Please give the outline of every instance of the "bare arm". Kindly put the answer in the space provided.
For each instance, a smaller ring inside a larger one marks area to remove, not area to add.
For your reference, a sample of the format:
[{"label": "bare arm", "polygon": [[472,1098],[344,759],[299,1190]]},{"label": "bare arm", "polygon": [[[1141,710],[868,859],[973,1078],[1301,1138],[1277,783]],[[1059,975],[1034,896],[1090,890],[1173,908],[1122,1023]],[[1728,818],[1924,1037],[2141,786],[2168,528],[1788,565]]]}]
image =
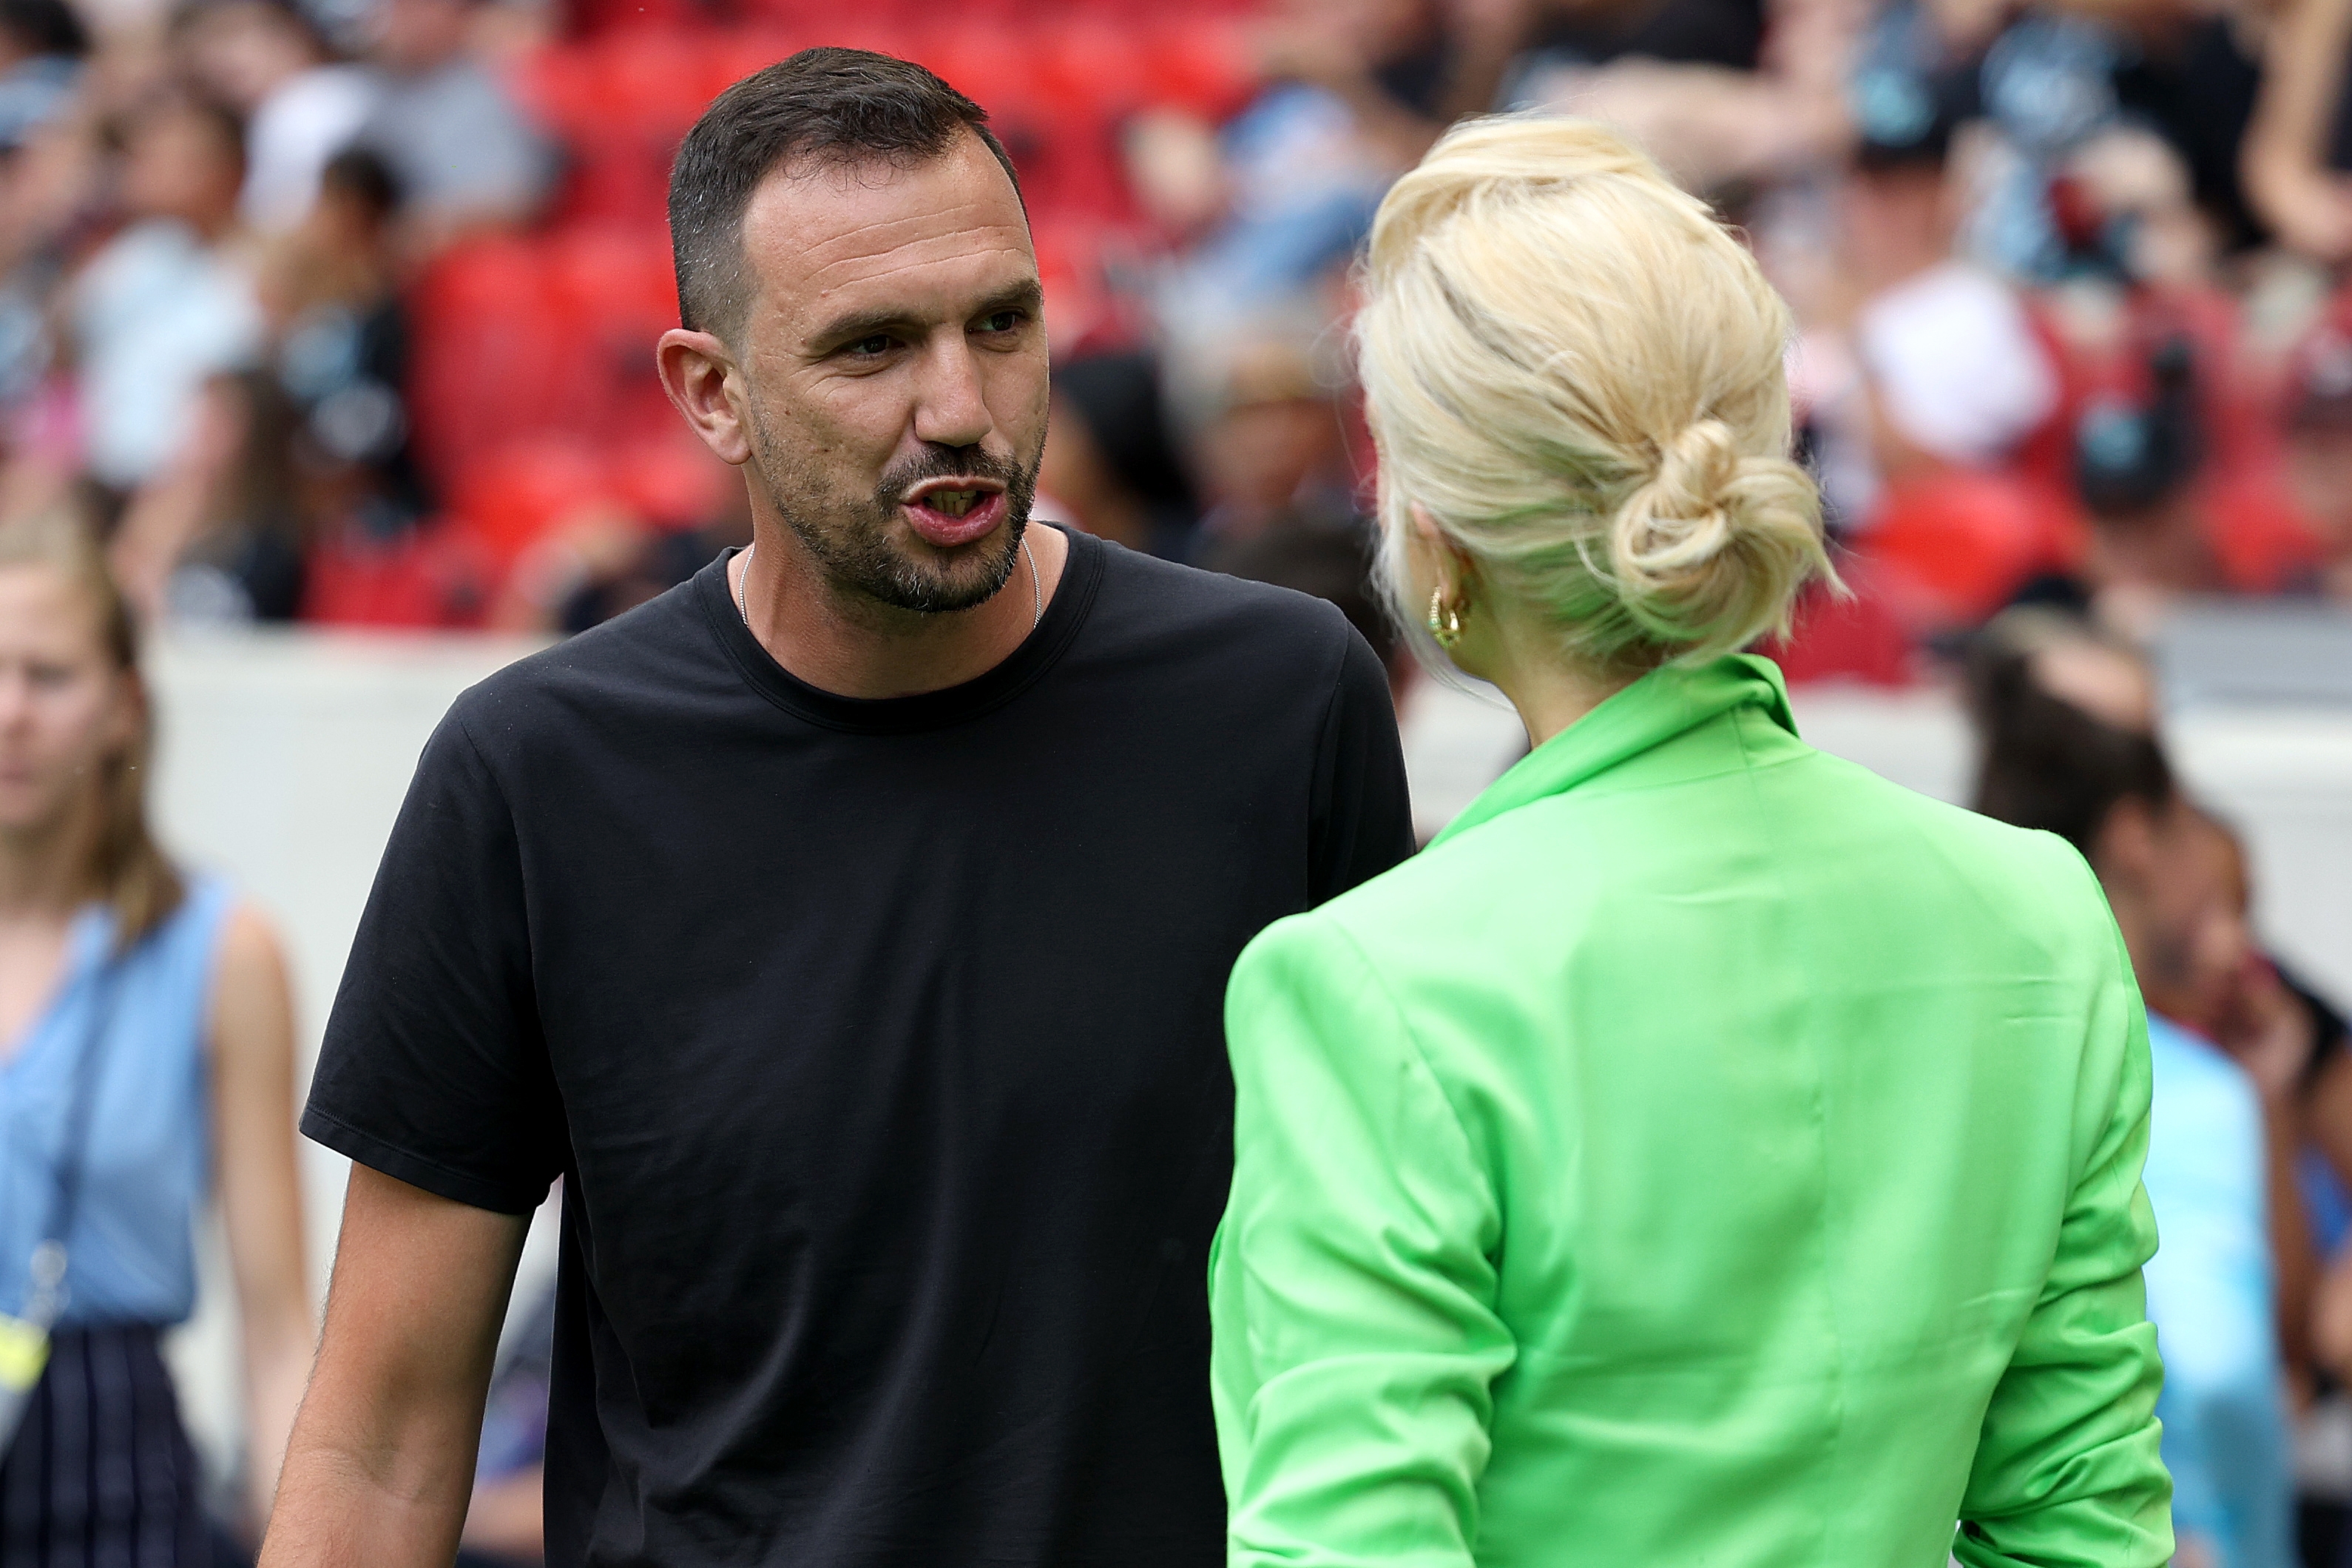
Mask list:
[{"label": "bare arm", "polygon": [[2352,203],[2340,181],[2326,169],[2326,138],[2343,89],[2347,46],[2352,46],[2352,0],[2294,0],[2271,32],[2256,107],[2241,152],[2242,174],[2251,204],[2287,246],[2330,262],[2352,254]]},{"label": "bare arm", "polygon": [[264,1523],[312,1352],[312,1326],[307,1286],[295,1146],[294,1051],[290,992],[276,934],[257,912],[240,908],[230,919],[220,948],[210,1022],[218,1186],[240,1306],[248,1436],[247,1483],[252,1529]]},{"label": "bare arm", "polygon": [[455,1555],[467,1506],[488,1379],[528,1218],[482,1210],[436,1196],[364,1166],[353,1165],[318,1365],[295,1426],[260,1568],[446,1568]]}]

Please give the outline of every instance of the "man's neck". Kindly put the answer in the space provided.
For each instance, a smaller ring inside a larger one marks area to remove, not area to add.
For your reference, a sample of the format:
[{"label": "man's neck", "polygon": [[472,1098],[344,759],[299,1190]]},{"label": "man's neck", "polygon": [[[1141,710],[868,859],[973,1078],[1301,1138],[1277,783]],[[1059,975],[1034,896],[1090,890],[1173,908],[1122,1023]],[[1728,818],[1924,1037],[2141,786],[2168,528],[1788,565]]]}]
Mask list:
[{"label": "man's neck", "polygon": [[754,547],[730,561],[729,591],[742,604],[752,635],[782,668],[811,686],[837,696],[873,700],[919,695],[973,680],[1012,655],[1032,632],[1041,605],[1050,603],[1063,575],[1070,546],[1064,533],[1051,526],[1032,526],[1006,584],[987,601],[968,610],[929,614],[904,610],[842,591],[830,583],[788,526],[761,518],[756,526]]}]

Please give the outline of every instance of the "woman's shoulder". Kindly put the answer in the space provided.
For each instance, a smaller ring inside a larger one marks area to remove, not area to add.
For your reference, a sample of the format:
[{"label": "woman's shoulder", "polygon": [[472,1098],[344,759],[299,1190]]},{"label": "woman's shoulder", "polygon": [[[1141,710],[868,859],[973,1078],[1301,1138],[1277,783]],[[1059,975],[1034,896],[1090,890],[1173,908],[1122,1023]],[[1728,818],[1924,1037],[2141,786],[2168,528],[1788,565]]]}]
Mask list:
[{"label": "woman's shoulder", "polygon": [[2004,910],[2003,926],[2015,937],[2101,959],[2114,934],[2104,897],[2080,853],[2055,835],[2016,827],[1906,789],[1825,753],[1811,752],[1795,795],[1763,805],[1745,782],[1732,796],[1577,791],[1530,804],[1437,842],[1392,869],[1268,931],[1260,942],[1306,963],[1364,963],[1371,972],[1403,985],[1420,974],[1449,975],[1511,963],[1534,945],[1549,953],[1597,942],[1605,947],[1626,909],[1704,896],[1723,879],[1756,878],[1783,889],[1790,917],[1803,918],[1824,900],[1845,910],[1882,904]]},{"label": "woman's shoulder", "polygon": [[[1516,893],[1521,880],[1507,874],[1516,861],[1507,834],[1475,834],[1424,848],[1402,863],[1315,908],[1273,923],[1244,951],[1244,964],[1279,963],[1289,968],[1360,970],[1396,981],[1412,973],[1440,936],[1449,948],[1473,928],[1496,920],[1509,924],[1521,900]],[[1538,889],[1528,888],[1525,901],[1534,902]]]},{"label": "woman's shoulder", "polygon": [[189,982],[209,992],[223,980],[260,963],[278,963],[281,949],[273,923],[232,879],[213,870],[198,869],[183,872],[182,898],[142,945],[151,967],[185,975]]}]

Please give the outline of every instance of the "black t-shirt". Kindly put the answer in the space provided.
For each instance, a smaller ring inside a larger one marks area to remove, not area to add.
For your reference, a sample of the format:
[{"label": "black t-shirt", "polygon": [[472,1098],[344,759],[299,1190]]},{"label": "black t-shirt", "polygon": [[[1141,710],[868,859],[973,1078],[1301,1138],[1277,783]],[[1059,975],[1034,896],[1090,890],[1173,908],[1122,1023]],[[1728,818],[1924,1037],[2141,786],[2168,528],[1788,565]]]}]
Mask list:
[{"label": "black t-shirt", "polygon": [[897,700],[847,700],[796,681],[745,630],[719,561],[656,601],[501,672],[462,696],[428,746],[387,850],[334,1008],[304,1131],[389,1175],[468,1205],[521,1213],[567,1175],[547,1481],[549,1562],[555,1566],[1222,1564],[1223,1507],[1207,1392],[1206,1249],[1229,1184],[1231,1090],[1220,1021],[1228,968],[1253,933],[1394,864],[1412,848],[1405,784],[1384,672],[1337,610],[1302,595],[1171,565],[1078,535],[1043,625],[1002,665],[961,688]]}]

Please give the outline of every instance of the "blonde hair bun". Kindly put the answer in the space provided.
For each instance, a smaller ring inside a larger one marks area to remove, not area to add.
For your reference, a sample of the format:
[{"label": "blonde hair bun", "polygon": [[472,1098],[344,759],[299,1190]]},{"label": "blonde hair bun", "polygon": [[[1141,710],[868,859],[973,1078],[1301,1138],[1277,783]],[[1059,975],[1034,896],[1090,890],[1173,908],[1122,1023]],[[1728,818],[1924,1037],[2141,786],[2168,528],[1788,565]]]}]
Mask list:
[{"label": "blonde hair bun", "polygon": [[1742,453],[1732,427],[1717,418],[1696,421],[1665,445],[1653,477],[1628,494],[1609,522],[1609,570],[1627,613],[1661,643],[1705,642],[1712,627],[1769,626],[1785,607],[1780,585],[1803,580],[1821,551],[1818,498],[1812,480],[1798,465],[1783,458]]},{"label": "blonde hair bun", "polygon": [[1402,598],[1402,538],[1416,503],[1479,568],[1494,590],[1545,612],[1571,658],[1607,668],[1715,657],[1785,623],[1790,605],[1807,579],[1830,576],[1815,485],[1789,457],[1791,432],[1783,358],[1791,321],[1752,256],[1712,215],[1622,137],[1586,121],[1522,114],[1467,121],[1453,130],[1389,193],[1374,223],[1357,336],[1368,407],[1382,457],[1382,516],[1391,590]]}]

